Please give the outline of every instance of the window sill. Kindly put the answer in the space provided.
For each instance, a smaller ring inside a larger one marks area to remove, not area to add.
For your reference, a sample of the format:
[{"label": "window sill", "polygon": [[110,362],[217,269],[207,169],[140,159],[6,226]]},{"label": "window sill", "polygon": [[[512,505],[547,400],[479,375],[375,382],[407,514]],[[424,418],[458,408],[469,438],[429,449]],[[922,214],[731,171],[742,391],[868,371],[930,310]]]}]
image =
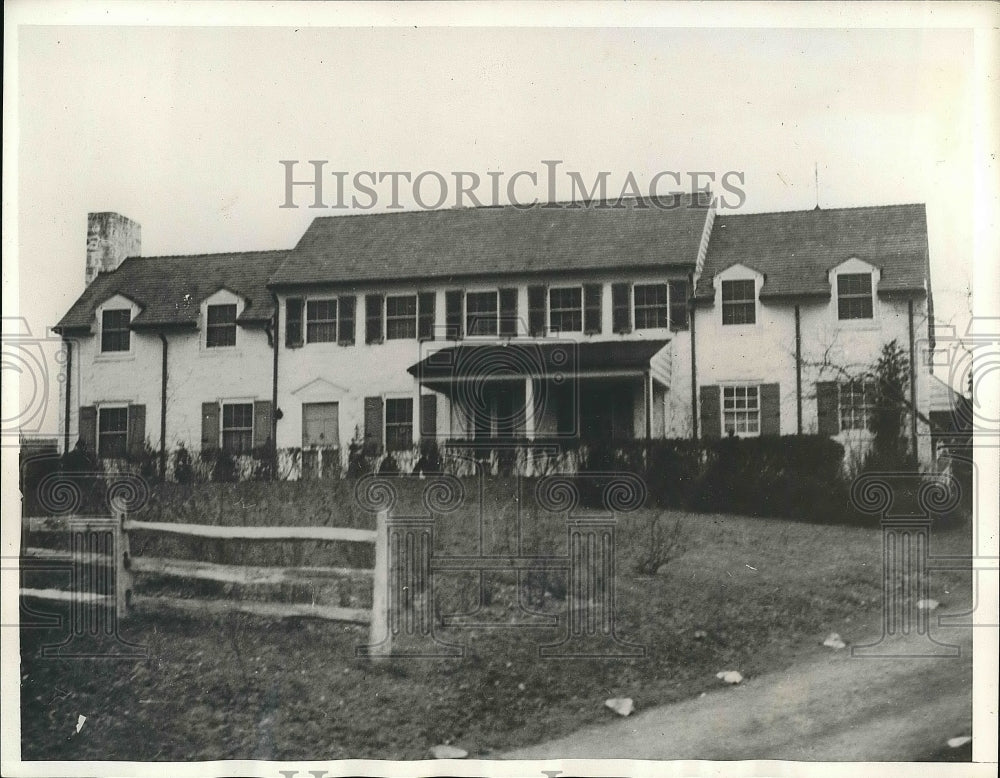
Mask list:
[{"label": "window sill", "polygon": [[136,357],[135,351],[129,351],[127,352],[100,352],[95,355],[94,360],[96,362],[114,362],[133,361]]},{"label": "window sill", "polygon": [[880,329],[880,323],[875,319],[838,319],[836,321],[838,327],[846,330],[863,331],[874,331]]}]

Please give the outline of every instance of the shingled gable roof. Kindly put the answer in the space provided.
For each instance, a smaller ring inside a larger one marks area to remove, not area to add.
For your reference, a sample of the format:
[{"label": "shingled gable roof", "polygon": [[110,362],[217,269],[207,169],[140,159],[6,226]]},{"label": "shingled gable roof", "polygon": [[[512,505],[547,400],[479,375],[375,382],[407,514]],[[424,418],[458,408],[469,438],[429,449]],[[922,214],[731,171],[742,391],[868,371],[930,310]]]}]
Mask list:
[{"label": "shingled gable roof", "polygon": [[881,206],[716,216],[702,274],[697,285],[695,298],[704,301],[714,299],[713,277],[737,262],[756,270],[766,277],[759,297],[829,296],[831,292],[828,271],[854,256],[880,269],[879,293],[925,293],[929,288],[929,255],[925,208],[923,204]]},{"label": "shingled gable roof", "polygon": [[706,206],[692,205],[690,195],[682,197],[680,207],[668,210],[631,198],[618,208],[560,204],[520,209],[511,206],[317,217],[272,279],[273,287],[317,283],[337,284],[407,279],[453,278],[488,275],[511,275],[615,268],[681,266],[694,269],[708,211]]},{"label": "shingled gable roof", "polygon": [[263,323],[273,316],[273,301],[266,282],[287,256],[287,250],[271,251],[198,255],[128,258],[113,272],[101,273],[87,288],[55,328],[57,332],[89,329],[94,319],[95,311],[103,302],[119,293],[138,304],[142,310],[131,324],[136,328],[196,327],[201,302],[223,287],[246,299],[247,303],[239,319],[240,324]]}]

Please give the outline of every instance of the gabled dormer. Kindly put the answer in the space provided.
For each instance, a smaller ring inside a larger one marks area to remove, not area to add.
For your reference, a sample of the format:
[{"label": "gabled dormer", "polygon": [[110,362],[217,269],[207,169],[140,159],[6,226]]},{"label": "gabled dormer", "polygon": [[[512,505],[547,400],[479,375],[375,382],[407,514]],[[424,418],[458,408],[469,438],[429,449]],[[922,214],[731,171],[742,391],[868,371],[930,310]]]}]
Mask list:
[{"label": "gabled dormer", "polygon": [[756,325],[760,318],[760,306],[759,297],[765,278],[758,270],[741,263],[734,263],[715,275],[712,281],[715,294],[715,309],[723,327],[736,329]]},{"label": "gabled dormer", "polygon": [[881,276],[881,269],[856,257],[851,257],[830,270],[829,275],[833,316],[841,325],[852,326],[869,326],[877,324],[878,308],[876,301],[876,294]]},{"label": "gabled dormer", "polygon": [[227,288],[222,287],[201,301],[199,315],[200,342],[203,349],[211,350],[236,348],[238,342],[238,320],[246,306],[246,299]]},{"label": "gabled dormer", "polygon": [[110,296],[95,308],[93,331],[97,334],[98,346],[97,353],[103,358],[112,358],[128,356],[134,353],[133,335],[131,327],[132,323],[143,309],[138,303],[122,294],[118,293]]}]

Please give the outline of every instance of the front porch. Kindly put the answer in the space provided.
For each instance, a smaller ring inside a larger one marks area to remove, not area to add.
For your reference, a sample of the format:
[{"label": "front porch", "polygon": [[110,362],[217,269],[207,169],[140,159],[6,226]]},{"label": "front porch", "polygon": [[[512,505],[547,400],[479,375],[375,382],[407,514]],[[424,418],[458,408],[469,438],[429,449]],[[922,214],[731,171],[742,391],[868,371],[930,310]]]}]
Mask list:
[{"label": "front porch", "polygon": [[463,345],[439,350],[409,368],[422,386],[446,396],[449,410],[446,437],[491,447],[527,442],[606,443],[664,436],[666,397],[669,390],[671,354],[668,340],[583,343],[523,343],[499,345]]}]

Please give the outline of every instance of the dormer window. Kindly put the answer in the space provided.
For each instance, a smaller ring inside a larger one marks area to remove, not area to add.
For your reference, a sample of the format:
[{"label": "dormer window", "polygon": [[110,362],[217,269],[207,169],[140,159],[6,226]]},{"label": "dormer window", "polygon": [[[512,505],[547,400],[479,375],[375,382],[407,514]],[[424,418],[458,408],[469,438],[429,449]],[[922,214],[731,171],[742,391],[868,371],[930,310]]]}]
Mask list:
[{"label": "dormer window", "polygon": [[231,347],[236,345],[236,326],[237,308],[236,304],[224,304],[222,305],[208,305],[207,310],[206,345],[210,348],[217,347]]},{"label": "dormer window", "polygon": [[756,299],[755,280],[734,280],[721,282],[722,306],[722,325],[729,325],[756,324]]},{"label": "dormer window", "polygon": [[839,320],[873,319],[872,277],[871,273],[850,273],[837,275],[837,292],[838,316]]},{"label": "dormer window", "polygon": [[128,352],[130,348],[130,329],[131,309],[116,309],[104,310],[102,314],[101,331],[101,349],[102,353],[113,352]]}]

